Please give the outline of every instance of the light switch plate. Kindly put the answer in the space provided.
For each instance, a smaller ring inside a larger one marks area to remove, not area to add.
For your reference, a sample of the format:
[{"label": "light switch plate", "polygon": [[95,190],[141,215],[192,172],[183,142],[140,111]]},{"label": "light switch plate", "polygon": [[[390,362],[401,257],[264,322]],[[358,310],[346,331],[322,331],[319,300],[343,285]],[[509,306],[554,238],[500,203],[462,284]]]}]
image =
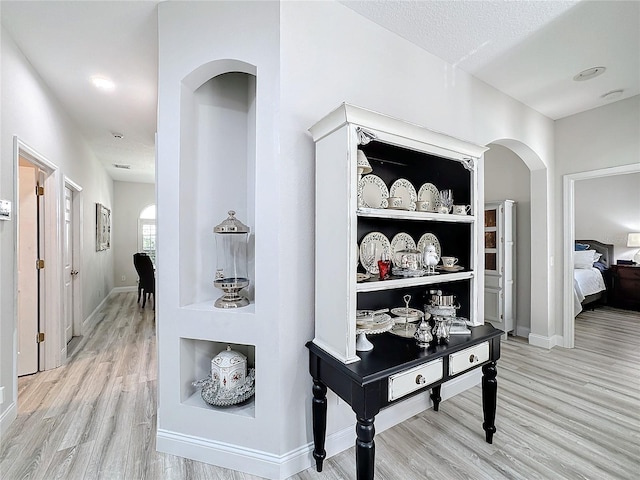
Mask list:
[{"label": "light switch plate", "polygon": [[11,218],[12,202],[8,200],[1,200],[0,198],[0,220],[11,220]]}]

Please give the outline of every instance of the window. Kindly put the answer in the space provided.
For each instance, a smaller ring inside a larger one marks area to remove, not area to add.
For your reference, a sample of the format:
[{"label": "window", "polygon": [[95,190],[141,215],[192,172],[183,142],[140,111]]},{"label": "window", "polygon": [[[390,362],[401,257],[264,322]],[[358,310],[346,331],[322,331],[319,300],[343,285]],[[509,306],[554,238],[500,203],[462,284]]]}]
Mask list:
[{"label": "window", "polygon": [[138,251],[146,253],[151,259],[155,266],[156,254],[156,209],[155,205],[150,205],[142,210],[138,222]]}]

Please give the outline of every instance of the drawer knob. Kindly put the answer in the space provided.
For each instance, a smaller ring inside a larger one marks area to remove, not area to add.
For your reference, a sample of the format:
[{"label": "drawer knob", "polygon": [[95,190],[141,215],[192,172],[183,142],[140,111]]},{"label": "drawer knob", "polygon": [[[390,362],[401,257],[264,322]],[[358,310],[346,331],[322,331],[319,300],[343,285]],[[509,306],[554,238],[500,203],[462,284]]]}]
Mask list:
[{"label": "drawer knob", "polygon": [[473,354],[471,354],[469,358],[469,362],[472,363],[477,360],[477,357]]},{"label": "drawer knob", "polygon": [[416,380],[416,384],[425,384],[427,379],[420,374],[419,373],[416,377],[415,382]]}]

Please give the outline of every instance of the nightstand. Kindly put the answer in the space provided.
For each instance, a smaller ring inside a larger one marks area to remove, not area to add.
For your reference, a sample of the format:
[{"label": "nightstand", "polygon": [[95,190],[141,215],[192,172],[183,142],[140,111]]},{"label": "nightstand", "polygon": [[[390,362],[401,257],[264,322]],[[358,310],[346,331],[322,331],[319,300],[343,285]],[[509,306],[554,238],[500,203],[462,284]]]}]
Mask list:
[{"label": "nightstand", "polygon": [[612,306],[620,308],[640,311],[640,265],[614,265],[610,267],[612,284],[611,293],[611,302]]}]

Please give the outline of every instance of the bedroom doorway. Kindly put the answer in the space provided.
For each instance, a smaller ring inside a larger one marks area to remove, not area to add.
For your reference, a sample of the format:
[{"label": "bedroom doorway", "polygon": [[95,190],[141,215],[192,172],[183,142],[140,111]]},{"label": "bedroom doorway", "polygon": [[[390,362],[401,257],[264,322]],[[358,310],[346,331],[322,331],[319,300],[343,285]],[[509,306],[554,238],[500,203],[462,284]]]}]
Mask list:
[{"label": "bedroom doorway", "polygon": [[567,348],[573,348],[575,341],[575,318],[573,314],[573,282],[573,255],[575,239],[575,181],[600,178],[635,173],[640,173],[640,164],[631,164],[622,166],[564,175],[563,180],[563,205],[564,215],[563,250],[564,254],[563,283],[563,316],[564,320],[563,331],[563,346]]}]

